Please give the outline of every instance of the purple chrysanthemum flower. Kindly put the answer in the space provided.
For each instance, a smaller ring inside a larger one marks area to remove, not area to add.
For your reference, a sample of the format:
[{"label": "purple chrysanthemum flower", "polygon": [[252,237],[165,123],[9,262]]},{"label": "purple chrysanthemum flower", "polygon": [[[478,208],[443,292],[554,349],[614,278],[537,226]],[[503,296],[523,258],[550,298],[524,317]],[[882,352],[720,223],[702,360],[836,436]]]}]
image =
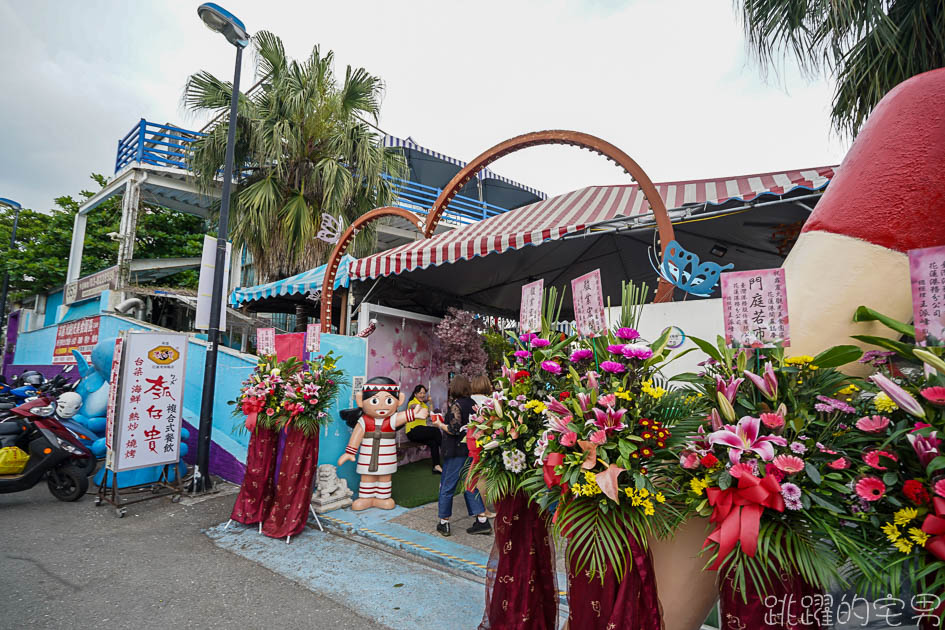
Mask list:
[{"label": "purple chrysanthemum flower", "polygon": [[607,372],[616,374],[625,372],[626,370],[625,366],[620,363],[612,361],[605,361],[600,364],[601,369]]},{"label": "purple chrysanthemum flower", "polygon": [[797,454],[804,454],[807,450],[806,446],[800,442],[795,441],[790,444],[789,447],[791,451]]},{"label": "purple chrysanthemum flower", "polygon": [[788,510],[796,511],[800,510],[804,507],[799,499],[789,499],[785,498],[784,502],[785,506]]},{"label": "purple chrysanthemum flower", "polygon": [[546,339],[540,338],[534,338],[531,342],[531,346],[538,348],[546,347],[550,345],[550,341]]},{"label": "purple chrysanthemum flower", "polygon": [[572,363],[575,363],[592,358],[594,354],[592,350],[588,349],[578,349],[571,354],[569,358]]},{"label": "purple chrysanthemum flower", "polygon": [[623,350],[625,345],[621,344],[611,344],[613,345],[608,345],[607,349],[609,353],[613,354],[622,355]]},{"label": "purple chrysanthemum flower", "polygon": [[543,370],[553,374],[557,375],[561,374],[562,370],[561,366],[557,362],[553,361],[543,361],[541,364],[542,371]]},{"label": "purple chrysanthemum flower", "polygon": [[796,484],[790,483],[781,484],[781,493],[785,500],[795,500],[800,499],[801,495],[801,490]]},{"label": "purple chrysanthemum flower", "polygon": [[622,327],[617,330],[615,334],[618,338],[629,341],[632,341],[640,337],[640,333],[636,330],[632,328],[626,327]]},{"label": "purple chrysanthemum flower", "polygon": [[653,356],[653,352],[649,347],[644,344],[628,344],[623,347],[622,353],[624,357],[633,359],[646,360]]},{"label": "purple chrysanthemum flower", "polygon": [[526,350],[518,350],[514,352],[514,356],[520,359],[527,359],[531,357],[532,353]]},{"label": "purple chrysanthemum flower", "polygon": [[[821,395],[816,396],[816,398],[827,406],[828,410],[834,410],[852,414],[856,412],[855,408],[843,401]],[[815,404],[815,408],[819,411],[824,411],[820,408],[824,405]]]}]

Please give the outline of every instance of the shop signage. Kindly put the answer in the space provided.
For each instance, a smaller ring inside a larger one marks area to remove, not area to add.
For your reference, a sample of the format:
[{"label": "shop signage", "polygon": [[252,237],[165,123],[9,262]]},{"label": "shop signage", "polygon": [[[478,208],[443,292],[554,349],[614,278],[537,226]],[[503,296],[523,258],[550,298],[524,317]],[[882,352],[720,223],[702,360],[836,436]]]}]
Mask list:
[{"label": "shop signage", "polygon": [[63,303],[67,305],[97,296],[107,290],[112,290],[117,288],[118,278],[118,266],[113,266],[65,285]]},{"label": "shop signage", "polygon": [[64,323],[58,325],[54,344],[52,364],[56,365],[69,364],[75,364],[76,360],[71,351],[76,350],[90,362],[92,350],[99,341],[100,316],[96,316]]},{"label": "shop signage", "polygon": [[583,337],[594,337],[605,331],[607,327],[600,274],[601,270],[597,269],[572,280],[571,284],[572,290],[575,320],[578,334]]},{"label": "shop signage", "polygon": [[788,310],[784,269],[771,269],[722,273],[721,277],[726,343],[729,347],[773,347],[779,343],[784,346],[790,346]]},{"label": "shop signage", "polygon": [[306,328],[306,351],[310,353],[316,353],[320,351],[320,324],[313,324],[309,323]]},{"label": "shop signage", "polygon": [[908,252],[909,257],[916,341],[921,345],[934,346],[945,346],[945,245],[929,248],[912,250]]},{"label": "shop signage", "polygon": [[536,281],[522,286],[522,290],[520,310],[520,328],[521,332],[539,332],[541,329],[541,316],[543,285],[543,278]]},{"label": "shop signage", "polygon": [[276,353],[275,344],[275,328],[258,328],[256,334],[256,347],[258,356],[273,355]]},{"label": "shop signage", "polygon": [[119,368],[118,378],[113,377],[112,385],[117,381],[114,405],[110,402],[108,416],[111,420],[111,441],[106,434],[106,445],[110,444],[105,465],[116,473],[145,467],[176,464],[180,457],[180,439],[183,404],[184,380],[188,337],[185,333],[125,331],[122,335],[123,340],[120,346],[116,346]]},{"label": "shop signage", "polygon": [[[209,329],[210,309],[216,261],[217,238],[205,235],[202,252],[198,289],[198,295],[194,328],[204,330]],[[230,265],[231,243],[227,242],[225,255],[223,289],[223,296],[221,300],[219,330],[226,331],[226,298]]]}]

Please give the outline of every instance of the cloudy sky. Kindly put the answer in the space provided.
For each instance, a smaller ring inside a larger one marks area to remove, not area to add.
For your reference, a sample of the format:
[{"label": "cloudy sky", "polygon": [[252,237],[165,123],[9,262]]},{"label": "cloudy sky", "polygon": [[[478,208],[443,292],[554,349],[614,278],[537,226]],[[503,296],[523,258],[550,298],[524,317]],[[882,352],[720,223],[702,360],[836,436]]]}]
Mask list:
[{"label": "cloudy sky", "polygon": [[[269,30],[283,37],[289,55],[303,58],[315,43],[335,51],[339,75],[347,64],[363,66],[387,82],[380,127],[465,161],[505,138],[529,131],[556,128],[581,130],[603,137],[632,155],[655,181],[734,175],[839,163],[849,143],[829,128],[830,82],[806,79],[790,67],[768,77],[749,56],[732,0],[580,0],[549,2],[516,0],[468,2],[406,0],[343,2],[224,0],[220,3],[242,19],[250,31]],[[180,96],[187,75],[204,68],[224,78],[232,77],[234,48],[204,27],[196,15],[197,2],[181,0],[87,1],[0,0],[0,51],[5,89],[0,100],[0,194],[39,210],[51,208],[55,197],[94,187],[89,172],[113,174],[116,143],[140,118],[198,129],[204,121],[181,109]],[[587,185],[625,182],[621,172],[603,159],[570,147],[530,148],[494,163],[494,171],[555,195]],[[252,83],[252,56],[244,60],[244,88]]]}]

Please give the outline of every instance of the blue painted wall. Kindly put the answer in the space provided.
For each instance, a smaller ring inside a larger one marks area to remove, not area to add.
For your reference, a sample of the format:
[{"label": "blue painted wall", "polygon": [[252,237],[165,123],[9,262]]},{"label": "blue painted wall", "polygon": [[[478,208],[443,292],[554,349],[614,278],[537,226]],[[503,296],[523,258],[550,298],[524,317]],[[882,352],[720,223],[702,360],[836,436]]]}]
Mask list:
[{"label": "blue painted wall", "polygon": [[45,315],[43,326],[50,326],[56,323],[59,308],[63,302],[63,289],[49,294],[47,296]]}]

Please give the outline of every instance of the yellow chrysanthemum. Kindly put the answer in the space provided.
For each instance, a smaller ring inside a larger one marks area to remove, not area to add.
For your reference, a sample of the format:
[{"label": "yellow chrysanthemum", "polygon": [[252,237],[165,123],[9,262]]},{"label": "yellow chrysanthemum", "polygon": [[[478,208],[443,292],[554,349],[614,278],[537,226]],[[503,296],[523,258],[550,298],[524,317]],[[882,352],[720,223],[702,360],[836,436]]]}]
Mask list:
[{"label": "yellow chrysanthemum", "polygon": [[592,484],[596,484],[596,475],[593,473],[589,471],[585,471],[584,473],[584,477],[586,482]]},{"label": "yellow chrysanthemum", "polygon": [[789,365],[805,365],[813,362],[813,357],[808,355],[803,355],[799,356],[790,357],[786,358],[784,362]]},{"label": "yellow chrysanthemum", "polygon": [[896,525],[901,526],[907,524],[918,517],[918,511],[914,508],[904,508],[894,513],[894,521]]},{"label": "yellow chrysanthemum", "polygon": [[631,393],[625,390],[621,387],[615,392],[615,396],[624,400],[629,401],[631,400]]},{"label": "yellow chrysanthemum", "polygon": [[658,400],[666,394],[666,390],[660,387],[654,387],[651,380],[646,380],[641,383],[641,391],[645,394],[656,400]]},{"label": "yellow chrysanthemum", "polygon": [[573,484],[570,489],[573,494],[577,496],[582,496],[583,491],[583,487],[579,484]]},{"label": "yellow chrysanthemum", "polygon": [[662,492],[658,492],[654,495],[656,501],[661,504],[665,502],[665,497]]},{"label": "yellow chrysanthemum", "polygon": [[913,548],[913,543],[903,538],[901,538],[893,543],[893,546],[903,554],[910,554]]},{"label": "yellow chrysanthemum", "polygon": [[647,500],[643,503],[644,513],[647,516],[651,516],[655,514],[655,509],[651,501]]},{"label": "yellow chrysanthemum", "polygon": [[897,404],[884,392],[879,392],[873,399],[872,404],[880,412],[888,413],[894,411],[898,408]]},{"label": "yellow chrysanthemum", "polygon": [[640,488],[639,490],[638,488],[638,493],[641,497],[642,498],[647,498],[650,496],[650,492],[645,488]]},{"label": "yellow chrysanthemum", "polygon": [[690,480],[690,488],[693,493],[699,496],[701,496],[708,485],[702,480],[698,478],[694,478]]},{"label": "yellow chrysanthemum", "polygon": [[547,407],[542,401],[532,399],[525,403],[524,408],[532,410],[536,412],[534,413],[540,414],[544,413]]},{"label": "yellow chrysanthemum", "polygon": [[852,383],[836,392],[840,395],[849,396],[854,394],[859,391],[861,391],[859,387]]},{"label": "yellow chrysanthemum", "polygon": [[916,527],[911,527],[908,531],[910,538],[914,541],[916,545],[924,547],[930,536],[927,533],[920,529]]},{"label": "yellow chrysanthemum", "polygon": [[898,528],[894,523],[888,522],[880,529],[885,533],[887,537],[890,542],[894,542],[901,537],[901,533]]}]

